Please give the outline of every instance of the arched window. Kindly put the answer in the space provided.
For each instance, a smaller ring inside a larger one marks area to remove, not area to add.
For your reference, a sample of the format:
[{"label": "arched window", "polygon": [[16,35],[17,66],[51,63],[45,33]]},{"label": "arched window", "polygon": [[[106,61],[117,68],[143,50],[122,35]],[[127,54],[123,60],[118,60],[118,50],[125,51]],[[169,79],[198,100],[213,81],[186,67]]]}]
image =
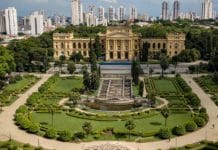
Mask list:
[{"label": "arched window", "polygon": [[179,45],[177,42],[175,45],[175,49],[178,49]]},{"label": "arched window", "polygon": [[156,44],[154,42],[153,44],[153,49],[157,48],[156,47]]},{"label": "arched window", "polygon": [[78,43],[78,48],[81,49],[81,43]]},{"label": "arched window", "polygon": [[149,42],[148,44],[148,48],[150,49],[151,48],[151,44]]},{"label": "arched window", "polygon": [[86,49],[86,43],[83,43],[83,48]]},{"label": "arched window", "polygon": [[161,44],[159,42],[158,44],[158,49],[162,48],[161,47]]},{"label": "arched window", "polygon": [[166,43],[163,43],[163,49],[166,49]]},{"label": "arched window", "polygon": [[73,43],[73,48],[76,48],[76,43]]},{"label": "arched window", "polygon": [[61,43],[61,48],[64,49],[65,48],[64,43]]}]

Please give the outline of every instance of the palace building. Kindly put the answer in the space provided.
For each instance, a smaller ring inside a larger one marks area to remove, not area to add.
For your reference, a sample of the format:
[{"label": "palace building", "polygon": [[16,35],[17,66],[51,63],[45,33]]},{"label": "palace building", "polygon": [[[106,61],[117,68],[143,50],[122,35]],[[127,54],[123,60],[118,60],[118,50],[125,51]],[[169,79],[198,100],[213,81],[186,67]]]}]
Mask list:
[{"label": "palace building", "polygon": [[[167,56],[171,57],[178,54],[183,50],[185,50],[185,33],[168,33],[165,38],[142,38],[140,34],[133,33],[131,28],[122,26],[111,26],[113,27],[108,27],[106,33],[99,33],[100,38],[102,46],[103,53],[105,54],[105,61],[130,61],[134,59],[139,59],[141,50],[143,49],[143,43],[147,43],[149,51],[149,58],[155,58],[159,54],[162,49],[167,49]],[[90,42],[90,38],[76,38],[73,33],[53,33],[53,46],[55,51],[54,54],[54,58],[57,59],[62,55],[65,55],[68,59],[73,52],[80,53],[86,58],[90,57],[89,56]],[[92,39],[92,43],[95,41]]]}]

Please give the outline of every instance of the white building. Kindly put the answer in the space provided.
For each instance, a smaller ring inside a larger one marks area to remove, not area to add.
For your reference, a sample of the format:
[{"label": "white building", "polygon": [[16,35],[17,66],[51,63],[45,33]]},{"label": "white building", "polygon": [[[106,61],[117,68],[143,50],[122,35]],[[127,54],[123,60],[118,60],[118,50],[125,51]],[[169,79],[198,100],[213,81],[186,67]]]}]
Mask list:
[{"label": "white building", "polygon": [[204,2],[202,4],[202,19],[209,19],[213,18],[213,4],[211,0],[204,0]]},{"label": "white building", "polygon": [[130,10],[130,20],[134,20],[138,18],[137,9],[136,7],[131,7]]},{"label": "white building", "polygon": [[17,12],[15,8],[14,7],[10,7],[6,9],[5,9],[0,12],[0,32],[3,32],[7,34],[7,35],[16,36],[18,33],[18,29],[17,16]]},{"label": "white building", "polygon": [[31,35],[40,35],[44,32],[43,19],[43,15],[38,12],[33,12],[30,16],[29,18],[30,22],[30,29],[31,27],[30,31]]},{"label": "white building", "polygon": [[98,19],[99,21],[103,21],[105,18],[105,11],[104,7],[100,6],[98,9]]},{"label": "white building", "polygon": [[116,20],[115,19],[115,8],[111,6],[109,7],[108,20],[109,22],[112,21]]},{"label": "white building", "polygon": [[98,24],[98,17],[96,17],[91,11],[90,13],[86,13],[85,16],[85,22],[87,26],[97,26]]},{"label": "white building", "polygon": [[118,20],[122,21],[123,20],[125,19],[125,8],[122,6],[121,5],[118,9]]},{"label": "white building", "polygon": [[162,4],[162,19],[164,20],[168,20],[168,8],[169,10],[168,6],[168,2],[164,0]]},{"label": "white building", "polygon": [[83,6],[80,0],[72,0],[72,24],[75,25],[83,24],[84,20],[83,22]]}]

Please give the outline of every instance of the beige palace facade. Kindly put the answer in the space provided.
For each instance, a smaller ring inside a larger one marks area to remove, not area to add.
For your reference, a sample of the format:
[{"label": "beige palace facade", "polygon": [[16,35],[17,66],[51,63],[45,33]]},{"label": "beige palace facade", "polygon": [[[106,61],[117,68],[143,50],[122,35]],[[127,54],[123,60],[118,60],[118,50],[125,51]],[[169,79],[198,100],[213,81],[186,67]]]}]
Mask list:
[{"label": "beige palace facade", "polygon": [[[135,59],[139,59],[140,55],[140,51],[142,50],[143,43],[147,42],[149,49],[149,57],[154,58],[163,49],[167,49],[167,56],[171,57],[178,54],[183,50],[185,50],[185,33],[170,33],[166,35],[166,38],[141,38],[140,34],[133,33],[131,28],[122,26],[114,26],[112,27],[108,27],[106,33],[99,33],[101,41],[103,53],[105,54],[105,61],[130,61]],[[53,46],[55,51],[54,54],[54,58],[57,59],[62,55],[65,55],[68,59],[72,53],[76,52],[76,53],[80,52],[84,57],[89,57],[89,48],[90,38],[75,38],[73,33],[53,33]],[[94,41],[92,38],[92,44]]]}]

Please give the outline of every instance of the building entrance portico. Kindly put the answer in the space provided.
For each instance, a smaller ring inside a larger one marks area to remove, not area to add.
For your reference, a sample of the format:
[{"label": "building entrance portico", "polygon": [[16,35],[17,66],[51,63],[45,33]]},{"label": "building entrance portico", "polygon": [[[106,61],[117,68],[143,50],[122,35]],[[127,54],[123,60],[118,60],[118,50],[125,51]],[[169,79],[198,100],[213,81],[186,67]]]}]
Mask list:
[{"label": "building entrance portico", "polygon": [[139,37],[138,34],[133,33],[131,29],[127,27],[121,27],[117,26],[119,27],[109,27],[106,33],[104,34],[99,34],[99,35],[103,41],[106,41],[105,49],[106,55],[106,61],[127,61],[131,60],[135,58],[137,59],[138,57],[138,55],[133,55],[136,54],[135,52],[139,51],[140,43]]}]

